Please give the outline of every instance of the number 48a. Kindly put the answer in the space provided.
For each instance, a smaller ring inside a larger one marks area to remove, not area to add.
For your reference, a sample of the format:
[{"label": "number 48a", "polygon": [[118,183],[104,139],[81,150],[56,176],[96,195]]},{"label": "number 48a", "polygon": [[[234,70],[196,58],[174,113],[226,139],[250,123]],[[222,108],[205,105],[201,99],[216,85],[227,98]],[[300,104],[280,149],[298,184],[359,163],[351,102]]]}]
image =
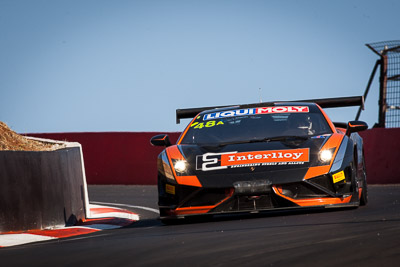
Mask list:
[{"label": "number 48a", "polygon": [[198,123],[196,122],[191,125],[192,128],[194,126],[195,129],[200,129],[204,127],[208,128],[218,125],[223,125],[223,123],[224,122],[220,121],[218,123],[215,121],[208,121],[208,122],[204,124],[203,122]]}]

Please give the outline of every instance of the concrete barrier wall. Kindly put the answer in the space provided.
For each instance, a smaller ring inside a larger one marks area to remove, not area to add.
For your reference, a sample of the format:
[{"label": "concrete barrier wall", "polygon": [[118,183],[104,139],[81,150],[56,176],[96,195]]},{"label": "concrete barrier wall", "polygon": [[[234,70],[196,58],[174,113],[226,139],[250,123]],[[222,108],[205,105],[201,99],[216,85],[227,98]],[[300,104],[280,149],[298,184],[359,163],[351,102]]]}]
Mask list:
[{"label": "concrete barrier wall", "polygon": [[[157,171],[156,168],[156,158],[163,148],[150,146],[149,140],[153,136],[159,134],[159,132],[108,132],[100,133],[60,133],[30,134],[28,135],[60,140],[75,141],[82,144],[85,161],[87,180],[89,184],[156,184]],[[400,176],[397,170],[398,160],[400,157],[400,129],[371,129],[360,133],[364,140],[368,178],[369,184],[377,184],[400,183]],[[174,144],[181,133],[176,132],[169,132],[170,139]]]},{"label": "concrete barrier wall", "polygon": [[85,216],[87,200],[86,186],[84,178],[84,172],[82,168],[81,150],[80,145],[76,147],[70,147],[54,151],[36,152],[14,151],[0,151],[0,232],[20,231],[24,230],[49,228],[60,226],[71,225],[80,220],[84,220]]},{"label": "concrete barrier wall", "polygon": [[[150,138],[161,133],[155,132],[91,132],[87,133],[57,133],[29,134],[29,136],[33,136],[58,140],[81,143],[85,162],[86,176],[88,184],[137,184],[141,185],[156,184],[157,180],[157,169],[156,158],[163,148],[159,147],[155,147],[150,144]],[[172,143],[175,143],[181,133],[172,131],[169,135]]]}]

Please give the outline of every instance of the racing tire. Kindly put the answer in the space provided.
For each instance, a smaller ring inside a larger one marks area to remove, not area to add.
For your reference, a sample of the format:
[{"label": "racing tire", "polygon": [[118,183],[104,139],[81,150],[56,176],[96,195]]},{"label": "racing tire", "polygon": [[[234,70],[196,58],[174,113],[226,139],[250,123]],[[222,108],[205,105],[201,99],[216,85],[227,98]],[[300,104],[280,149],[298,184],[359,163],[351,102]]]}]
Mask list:
[{"label": "racing tire", "polygon": [[360,206],[365,206],[368,202],[368,188],[366,178],[366,174],[365,163],[363,159],[363,180],[362,191],[360,199]]},{"label": "racing tire", "polygon": [[357,173],[355,159],[350,165],[351,171],[350,169],[351,177],[351,191],[353,195],[355,201],[359,202],[360,201],[359,196],[359,188],[357,180]]}]

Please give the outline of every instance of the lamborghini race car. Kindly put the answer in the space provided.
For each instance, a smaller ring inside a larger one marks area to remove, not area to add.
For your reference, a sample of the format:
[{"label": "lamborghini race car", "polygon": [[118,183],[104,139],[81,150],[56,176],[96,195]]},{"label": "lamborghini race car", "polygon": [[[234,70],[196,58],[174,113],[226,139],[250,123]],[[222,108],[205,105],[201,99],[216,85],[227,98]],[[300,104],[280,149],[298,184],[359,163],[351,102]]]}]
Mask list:
[{"label": "lamborghini race car", "polygon": [[193,215],[220,214],[314,207],[356,207],[367,203],[367,188],[362,139],[357,132],[369,128],[365,122],[353,121],[346,123],[333,123],[321,107],[332,107],[356,105],[362,105],[363,97],[352,97],[290,102],[275,102],[213,108],[204,108],[177,110],[177,119],[193,117],[177,141],[176,145],[171,145],[167,134],[154,136],[151,140],[151,145],[167,147],[158,155],[158,183],[160,218],[164,220],[182,218]]}]

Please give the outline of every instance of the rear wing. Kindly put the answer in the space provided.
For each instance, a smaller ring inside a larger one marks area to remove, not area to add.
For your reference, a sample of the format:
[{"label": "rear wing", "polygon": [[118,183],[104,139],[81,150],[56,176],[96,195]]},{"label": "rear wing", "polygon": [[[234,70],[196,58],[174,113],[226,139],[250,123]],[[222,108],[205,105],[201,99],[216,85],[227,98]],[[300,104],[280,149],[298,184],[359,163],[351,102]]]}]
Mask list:
[{"label": "rear wing", "polygon": [[177,109],[176,112],[176,123],[179,124],[181,119],[188,118],[192,118],[202,111],[220,108],[236,107],[239,108],[248,108],[263,105],[272,105],[275,103],[279,103],[288,102],[286,103],[295,102],[309,102],[318,104],[322,108],[333,108],[340,107],[359,106],[364,109],[364,96],[354,96],[352,97],[342,97],[334,98],[314,99],[305,100],[287,101],[283,101],[263,102],[251,104],[233,105],[220,106],[204,107],[195,108]]}]

